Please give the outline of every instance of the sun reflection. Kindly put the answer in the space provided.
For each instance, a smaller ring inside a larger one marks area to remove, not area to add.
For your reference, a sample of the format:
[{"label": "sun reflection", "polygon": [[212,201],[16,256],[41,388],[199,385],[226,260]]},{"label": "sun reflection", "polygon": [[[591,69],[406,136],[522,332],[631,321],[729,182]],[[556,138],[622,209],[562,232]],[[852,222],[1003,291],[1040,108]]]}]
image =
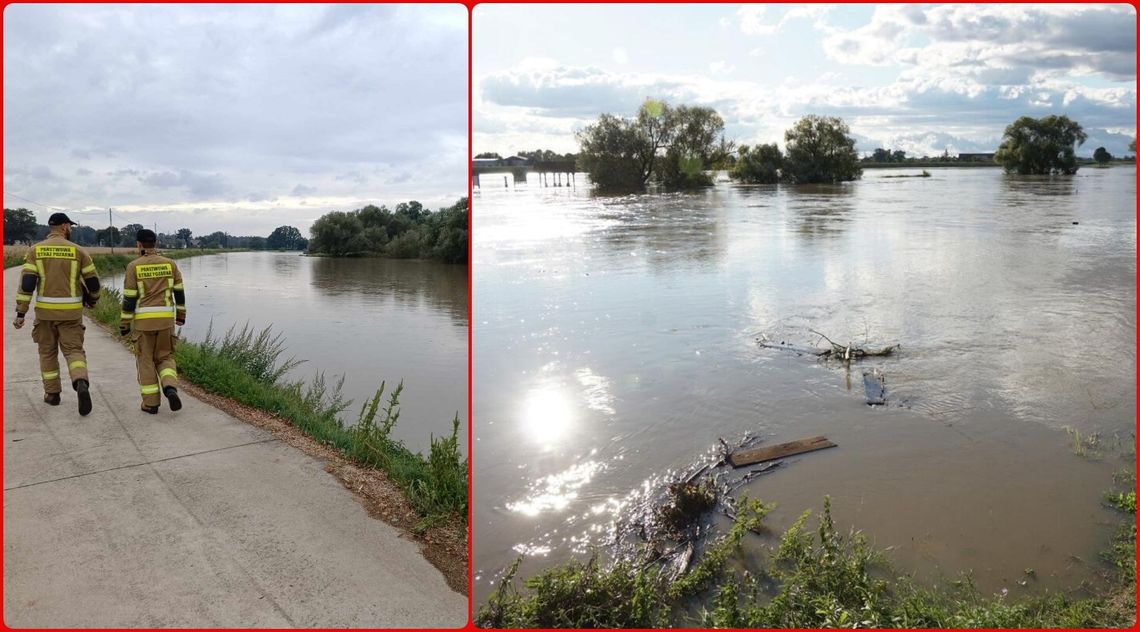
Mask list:
[{"label": "sun reflection", "polygon": [[522,425],[532,439],[548,450],[566,435],[573,423],[573,418],[570,408],[570,403],[563,391],[553,387],[541,387],[530,392],[527,396],[522,409]]},{"label": "sun reflection", "polygon": [[590,460],[575,465],[562,472],[544,477],[534,482],[526,497],[519,501],[506,504],[508,509],[532,517],[544,512],[564,510],[578,496],[579,490],[589,483],[594,476],[606,467],[599,461]]}]

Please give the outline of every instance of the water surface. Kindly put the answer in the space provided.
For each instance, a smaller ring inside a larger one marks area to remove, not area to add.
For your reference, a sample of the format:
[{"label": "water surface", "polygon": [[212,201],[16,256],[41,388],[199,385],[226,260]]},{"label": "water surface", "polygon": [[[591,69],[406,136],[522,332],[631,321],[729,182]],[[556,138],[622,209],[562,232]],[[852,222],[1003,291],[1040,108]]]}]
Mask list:
[{"label": "water surface", "polygon": [[[465,425],[467,414],[467,267],[424,261],[303,257],[297,253],[239,252],[177,260],[185,281],[189,317],[182,333],[187,340],[202,341],[212,320],[215,335],[223,335],[230,326],[248,323],[257,330],[269,325],[285,337],[287,354],[306,361],[290,373],[290,379],[309,379],[321,370],[331,382],[334,376],[345,375],[343,393],[356,403],[343,416],[353,423],[364,401],[372,396],[383,379],[392,387],[403,378],[405,386],[401,399],[401,418],[393,434],[413,450],[428,450],[431,435],[449,434],[456,411]],[[114,287],[121,286],[122,274],[108,281]],[[459,442],[466,453],[466,441]]]},{"label": "water surface", "polygon": [[[606,544],[611,524],[629,510],[631,494],[654,486],[725,439],[758,432],[770,444],[824,433],[840,447],[796,458],[741,490],[780,506],[767,519],[778,531],[831,494],[837,524],[863,529],[902,569],[927,578],[970,570],[983,590],[1071,589],[1096,574],[1098,553],[1110,537],[1115,516],[1101,505],[1101,495],[1128,458],[1083,459],[1071,453],[1066,427],[1132,445],[1135,419],[1136,168],[1084,169],[1071,179],[1005,176],[998,169],[931,169],[931,178],[882,178],[905,171],[868,170],[862,181],[836,186],[746,186],[723,183],[699,193],[595,196],[581,175],[574,188],[485,187],[474,198],[474,556],[476,601],[482,604],[500,570],[521,552],[529,553],[524,575]],[[852,371],[756,344],[760,336],[804,346],[818,342],[811,328],[843,342],[903,345],[898,356],[865,362]],[[861,369],[874,366],[886,374],[890,406],[872,409],[863,403]],[[1025,568],[1035,569],[1038,579],[1020,586]]]}]

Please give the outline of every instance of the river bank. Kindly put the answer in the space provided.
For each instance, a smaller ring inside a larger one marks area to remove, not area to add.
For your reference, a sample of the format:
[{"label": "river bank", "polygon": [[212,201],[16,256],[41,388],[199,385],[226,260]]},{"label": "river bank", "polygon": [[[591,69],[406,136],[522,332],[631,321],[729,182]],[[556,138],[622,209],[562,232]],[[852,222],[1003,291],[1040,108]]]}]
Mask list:
[{"label": "river bank", "polygon": [[[1126,470],[1118,488],[1105,494],[1105,503],[1121,514],[1111,545],[1100,554],[1108,588],[1088,597],[1074,598],[1057,592],[1017,599],[1006,590],[987,596],[974,585],[969,573],[928,587],[892,569],[888,551],[873,548],[861,532],[840,533],[833,522],[830,499],[826,496],[814,535],[809,523],[810,509],[759,556],[744,554],[741,541],[771,532],[762,520],[774,507],[743,497],[729,532],[706,545],[698,561],[680,571],[659,547],[646,544],[636,556],[613,562],[600,561],[596,552],[586,563],[576,560],[551,567],[517,585],[515,577],[522,557],[508,569],[497,588],[475,616],[476,626],[493,628],[678,627],[767,628],[879,627],[886,628],[1034,628],[1131,627],[1136,621],[1135,476]],[[1035,569],[1025,568],[1020,584],[1038,581]]]},{"label": "river bank", "polygon": [[[132,248],[120,247],[115,248],[103,247],[83,247],[91,256],[99,275],[104,275],[124,271],[128,263],[139,255]],[[199,256],[216,254],[226,252],[241,252],[241,250],[205,249],[184,249],[180,250],[162,250],[159,254],[175,260]],[[28,246],[18,245],[5,245],[3,250],[4,260],[3,267],[6,269],[23,263]]]},{"label": "river bank", "polygon": [[[328,471],[359,496],[371,515],[396,527],[422,545],[424,556],[445,575],[449,586],[455,591],[467,594],[467,463],[458,450],[460,420],[456,414],[450,436],[433,438],[428,458],[413,452],[389,436],[399,417],[401,384],[387,392],[383,383],[372,400],[364,404],[354,426],[346,427],[339,417],[349,404],[341,398],[339,385],[327,384],[322,373],[308,383],[281,379],[291,360],[280,360],[285,341],[265,330],[256,334],[246,327],[240,331],[232,330],[219,340],[210,334],[200,343],[181,341],[175,351],[180,377],[187,391],[244,421],[269,430],[305,452],[329,460]],[[88,315],[111,333],[117,333],[120,293],[108,287]]]}]

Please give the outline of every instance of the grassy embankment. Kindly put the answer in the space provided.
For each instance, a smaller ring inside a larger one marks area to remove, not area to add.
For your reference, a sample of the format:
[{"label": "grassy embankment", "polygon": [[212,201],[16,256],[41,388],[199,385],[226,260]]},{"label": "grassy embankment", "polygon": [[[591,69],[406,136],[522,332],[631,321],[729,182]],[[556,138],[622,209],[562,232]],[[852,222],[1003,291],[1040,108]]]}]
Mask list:
[{"label": "grassy embankment", "polygon": [[[208,391],[281,417],[315,439],[340,451],[343,456],[359,464],[384,470],[399,487],[422,518],[418,530],[454,520],[466,523],[468,502],[467,489],[467,463],[458,450],[460,419],[456,413],[449,436],[432,437],[428,457],[411,451],[390,435],[399,418],[399,397],[403,389],[402,382],[389,393],[385,404],[385,383],[362,407],[353,426],[347,428],[340,417],[350,404],[341,398],[340,383],[328,385],[323,374],[318,374],[310,382],[286,380],[284,375],[300,362],[291,358],[282,360],[285,342],[268,328],[256,333],[247,326],[240,330],[232,329],[220,339],[210,331],[202,342],[179,342],[175,355],[181,377]],[[116,290],[106,289],[91,314],[95,319],[114,328],[118,326],[121,295]]]},{"label": "grassy embankment", "polygon": [[[130,248],[117,248],[113,255],[110,248],[100,247],[93,248],[84,248],[91,256],[100,275],[110,274],[123,271],[128,263],[139,255]],[[161,254],[172,259],[182,259],[197,256],[216,254],[226,252],[239,252],[239,250],[204,249],[161,250]],[[24,246],[4,245],[4,269],[23,264],[28,247]]]},{"label": "grassy embankment", "polygon": [[[1114,480],[1120,489],[1107,493],[1105,502],[1123,515],[1110,547],[1101,553],[1112,588],[1099,596],[1077,599],[1054,593],[1022,599],[983,595],[966,577],[941,586],[925,587],[892,571],[884,552],[873,550],[861,533],[840,534],[834,526],[827,497],[814,535],[806,526],[810,512],[806,512],[782,536],[763,563],[749,563],[736,558],[742,542],[771,508],[746,499],[730,532],[708,546],[700,560],[685,574],[671,579],[667,568],[647,561],[621,561],[606,567],[595,556],[585,563],[575,561],[553,567],[523,582],[522,591],[514,585],[518,561],[506,573],[495,592],[476,614],[475,623],[481,627],[636,627],[641,628],[683,626],[750,628],[893,627],[1067,627],[1124,627],[1134,624],[1136,608],[1136,567],[1135,474],[1122,470]],[[1034,570],[1025,568],[1025,583],[1037,580]]]}]

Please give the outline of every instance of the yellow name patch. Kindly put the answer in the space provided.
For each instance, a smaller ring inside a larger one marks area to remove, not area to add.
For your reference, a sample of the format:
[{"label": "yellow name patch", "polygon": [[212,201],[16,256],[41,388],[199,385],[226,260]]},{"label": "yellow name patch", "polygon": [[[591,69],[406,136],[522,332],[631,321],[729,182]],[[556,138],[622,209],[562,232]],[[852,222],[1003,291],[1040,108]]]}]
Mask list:
[{"label": "yellow name patch", "polygon": [[35,255],[37,259],[77,259],[76,248],[69,246],[35,246]]},{"label": "yellow name patch", "polygon": [[139,279],[144,279],[168,277],[172,277],[173,275],[171,264],[145,264],[136,266],[136,277]]}]

